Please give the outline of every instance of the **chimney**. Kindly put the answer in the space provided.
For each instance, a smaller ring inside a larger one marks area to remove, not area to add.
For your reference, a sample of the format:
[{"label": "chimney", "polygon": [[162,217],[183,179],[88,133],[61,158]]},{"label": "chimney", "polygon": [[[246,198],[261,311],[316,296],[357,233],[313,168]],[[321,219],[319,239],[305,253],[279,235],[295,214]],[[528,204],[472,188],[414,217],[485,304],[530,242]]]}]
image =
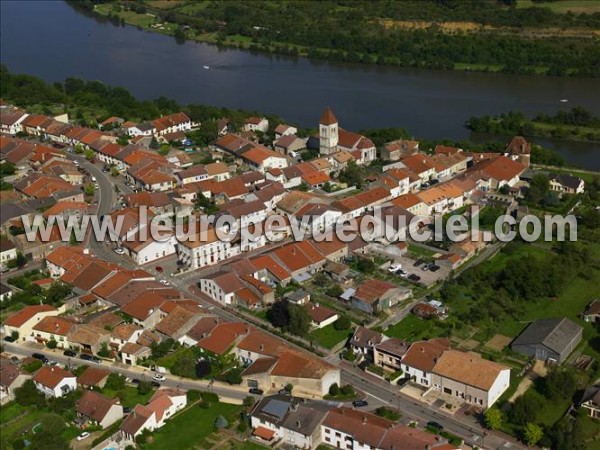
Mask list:
[{"label": "chimney", "polygon": [[260,347],[259,347],[261,351],[264,351],[264,344],[260,344]]},{"label": "chimney", "polygon": [[363,416],[362,420],[362,424],[365,425],[367,424],[367,416]]}]

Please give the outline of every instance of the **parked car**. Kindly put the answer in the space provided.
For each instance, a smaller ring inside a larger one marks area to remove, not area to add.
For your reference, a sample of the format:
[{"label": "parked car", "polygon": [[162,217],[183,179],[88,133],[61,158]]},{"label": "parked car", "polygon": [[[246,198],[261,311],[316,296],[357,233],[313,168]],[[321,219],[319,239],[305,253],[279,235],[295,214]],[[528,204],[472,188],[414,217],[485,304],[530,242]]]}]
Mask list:
[{"label": "parked car", "polygon": [[117,254],[121,255],[125,253],[125,250],[123,248],[119,247],[118,247],[116,248],[115,248],[114,252]]},{"label": "parked car", "polygon": [[156,266],[155,269],[157,272],[161,273],[163,272],[163,268],[160,266]]},{"label": "parked car", "polygon": [[441,267],[435,264],[434,264],[432,265],[431,265],[429,269],[431,272],[435,272],[439,270],[440,268]]},{"label": "parked car", "polygon": [[435,429],[439,431],[442,431],[444,428],[444,426],[437,422],[433,421],[429,421],[427,424],[427,427]]},{"label": "parked car", "polygon": [[53,366],[57,366],[58,364],[58,362],[54,360],[51,361],[50,362],[49,360],[48,365]]},{"label": "parked car", "polygon": [[151,383],[152,387],[157,388],[157,389],[161,387],[161,384],[160,383],[156,381],[152,381]]},{"label": "parked car", "polygon": [[402,269],[401,269],[397,271],[397,274],[404,278],[408,277],[409,273],[406,271]]},{"label": "parked car", "polygon": [[132,410],[132,408],[127,406],[124,406],[123,409],[124,414],[127,414],[131,412]]},{"label": "parked car", "polygon": [[414,267],[418,267],[424,264],[426,262],[422,259],[418,259],[418,261],[417,259],[413,265]]},{"label": "parked car", "polygon": [[415,274],[412,274],[408,276],[408,278],[409,280],[417,282],[421,280],[421,277]]},{"label": "parked car", "polygon": [[20,359],[16,356],[12,356],[10,359],[13,364],[18,364],[20,363]]},{"label": "parked car", "polygon": [[388,269],[389,272],[391,273],[395,273],[403,269],[400,268],[402,267],[401,264],[392,264]]},{"label": "parked car", "polygon": [[279,389],[278,394],[283,395],[291,395],[291,392],[284,388],[280,390]]},{"label": "parked car", "polygon": [[15,342],[15,338],[14,338],[11,336],[6,336],[2,339],[6,342],[11,343]]},{"label": "parked car", "polygon": [[163,375],[159,373],[155,373],[152,378],[156,381],[163,382],[166,380],[166,377]]},{"label": "parked car", "polygon": [[261,395],[263,395],[264,391],[258,388],[250,388],[249,391],[250,394]]},{"label": "parked car", "polygon": [[81,441],[89,437],[90,435],[90,433],[88,432],[84,432],[77,436],[77,441]]},{"label": "parked car", "polygon": [[368,406],[368,402],[364,400],[356,400],[352,402],[353,407],[359,408],[360,407],[364,407]]},{"label": "parked car", "polygon": [[38,353],[34,353],[33,352],[32,357],[41,361],[44,363],[46,363],[49,361],[47,357],[45,355]]},{"label": "parked car", "polygon": [[71,357],[75,357],[77,353],[71,350],[65,350],[63,353],[64,356]]},{"label": "parked car", "polygon": [[141,383],[141,380],[137,379],[133,379],[132,381],[131,379],[131,383],[135,385],[137,385]]},{"label": "parked car", "polygon": [[89,361],[97,363],[100,363],[100,359],[97,357],[92,355],[86,354],[81,354],[80,357],[83,360]]}]

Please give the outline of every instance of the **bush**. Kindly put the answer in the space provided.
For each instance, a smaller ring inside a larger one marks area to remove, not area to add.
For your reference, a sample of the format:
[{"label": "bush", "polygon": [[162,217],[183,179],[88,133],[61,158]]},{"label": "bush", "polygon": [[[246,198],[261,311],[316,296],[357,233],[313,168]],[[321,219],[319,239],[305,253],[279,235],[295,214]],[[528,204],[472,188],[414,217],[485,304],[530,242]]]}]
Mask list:
[{"label": "bush", "polygon": [[338,396],[340,392],[340,391],[339,387],[337,383],[334,383],[330,386],[329,391],[329,395],[334,396]]},{"label": "bush", "polygon": [[187,399],[188,403],[192,403],[197,401],[200,400],[201,396],[201,392],[197,390],[193,389],[187,391]]},{"label": "bush", "polygon": [[148,381],[142,381],[137,385],[137,390],[140,395],[144,395],[148,393],[152,390],[152,386],[150,382]]},{"label": "bush", "polygon": [[118,391],[124,388],[125,386],[125,379],[120,374],[114,373],[110,373],[107,379],[106,385],[105,386],[106,388],[114,391]]},{"label": "bush", "polygon": [[341,389],[341,394],[346,396],[355,395],[355,391],[353,386],[349,384],[345,384]]},{"label": "bush", "polygon": [[399,412],[395,410],[383,406],[378,408],[377,407],[376,413],[378,416],[386,418],[395,421],[399,420],[401,416]]},{"label": "bush", "polygon": [[51,339],[47,341],[46,346],[51,349],[56,349],[57,347],[57,341],[53,339]]},{"label": "bush", "polygon": [[252,396],[246,396],[243,402],[244,406],[249,407],[253,406],[255,402],[254,397]]},{"label": "bush", "polygon": [[350,319],[346,316],[341,316],[335,321],[333,325],[336,330],[346,330],[350,328],[351,324],[351,323]]},{"label": "bush", "polygon": [[207,401],[203,400],[201,400],[198,405],[200,406],[198,407],[205,409],[209,409],[211,405],[211,403]]},{"label": "bush", "polygon": [[23,369],[28,373],[32,373],[40,369],[43,365],[41,361],[37,360],[23,366]]},{"label": "bush", "polygon": [[219,398],[218,394],[211,392],[201,392],[201,394],[200,394],[203,401],[212,402],[216,403],[219,402]]}]

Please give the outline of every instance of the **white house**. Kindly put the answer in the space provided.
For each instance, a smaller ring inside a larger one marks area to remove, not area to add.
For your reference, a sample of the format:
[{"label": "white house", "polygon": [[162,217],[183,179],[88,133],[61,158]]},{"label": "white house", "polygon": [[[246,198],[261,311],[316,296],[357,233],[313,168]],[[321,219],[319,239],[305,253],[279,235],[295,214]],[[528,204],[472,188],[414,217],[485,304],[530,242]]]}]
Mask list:
[{"label": "white house", "polygon": [[74,391],[77,387],[76,376],[69,372],[57,366],[44,366],[38,370],[33,377],[33,380],[37,389],[47,397],[60,397]]},{"label": "white house", "polygon": [[14,135],[22,131],[22,126],[21,124],[25,118],[27,118],[29,114],[25,113],[26,112],[20,110],[6,111],[6,108],[2,108],[0,116],[0,131],[5,134]]},{"label": "white house", "polygon": [[245,287],[245,286],[236,275],[230,272],[219,271],[204,277],[200,280],[200,285],[201,291],[220,303],[224,305],[230,305],[234,304],[235,292]]},{"label": "white house", "polygon": [[232,245],[231,241],[219,239],[215,230],[211,228],[207,230],[205,237],[202,232],[193,240],[188,241],[184,240],[180,241],[177,246],[177,252],[180,260],[192,270],[215,264],[239,254],[239,246]]},{"label": "white house", "polygon": [[267,132],[269,127],[269,122],[267,118],[261,117],[249,117],[245,122],[243,127],[244,131],[251,131],[255,132],[258,131],[263,132]]},{"label": "white house", "polygon": [[306,307],[308,313],[311,318],[311,325],[315,328],[319,329],[327,326],[334,323],[338,320],[339,316],[335,311],[329,308],[322,306],[317,303],[309,303]]},{"label": "white house", "polygon": [[262,172],[264,172],[272,168],[277,168],[282,169],[288,166],[287,158],[279,153],[266,148],[257,146],[242,153],[241,158],[250,166]]},{"label": "white house", "polygon": [[148,234],[148,239],[131,241],[123,240],[122,245],[126,250],[128,254],[138,265],[142,265],[150,263],[162,258],[175,254],[176,250],[177,240],[173,232],[162,232],[164,238],[160,240],[154,240]]},{"label": "white house", "polygon": [[16,258],[17,256],[17,250],[14,244],[9,240],[5,238],[0,238],[0,270],[4,271],[7,268],[8,262]]},{"label": "white house", "polygon": [[31,378],[31,376],[21,371],[19,367],[6,359],[0,359],[0,405],[3,405],[8,402],[14,400],[15,389],[21,387],[25,381]]}]

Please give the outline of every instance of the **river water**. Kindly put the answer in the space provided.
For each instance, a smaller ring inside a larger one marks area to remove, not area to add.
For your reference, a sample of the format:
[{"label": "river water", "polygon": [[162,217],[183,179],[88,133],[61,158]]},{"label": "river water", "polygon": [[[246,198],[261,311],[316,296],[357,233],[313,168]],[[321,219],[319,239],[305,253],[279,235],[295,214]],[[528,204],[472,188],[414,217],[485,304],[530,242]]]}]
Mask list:
[{"label": "river water", "polygon": [[[69,76],[100,80],[108,84],[123,86],[141,99],[151,99],[162,95],[176,100],[181,104],[200,103],[273,113],[301,126],[316,127],[322,108],[332,106],[342,127],[353,129],[377,127],[404,127],[416,138],[461,140],[471,137],[463,123],[471,116],[492,115],[515,110],[531,115],[542,113],[554,114],[558,110],[580,105],[600,116],[600,79],[557,77],[541,77],[425,70],[315,62],[302,58],[280,57],[229,49],[193,42],[178,45],[172,37],[142,31],[130,26],[121,27],[83,15],[62,1],[4,1],[0,3],[1,60],[12,72],[33,74],[49,81],[62,81]],[[590,169],[600,170],[600,144],[543,140],[543,144],[557,150],[571,163]],[[561,103],[559,99],[569,99],[568,103]]]}]

